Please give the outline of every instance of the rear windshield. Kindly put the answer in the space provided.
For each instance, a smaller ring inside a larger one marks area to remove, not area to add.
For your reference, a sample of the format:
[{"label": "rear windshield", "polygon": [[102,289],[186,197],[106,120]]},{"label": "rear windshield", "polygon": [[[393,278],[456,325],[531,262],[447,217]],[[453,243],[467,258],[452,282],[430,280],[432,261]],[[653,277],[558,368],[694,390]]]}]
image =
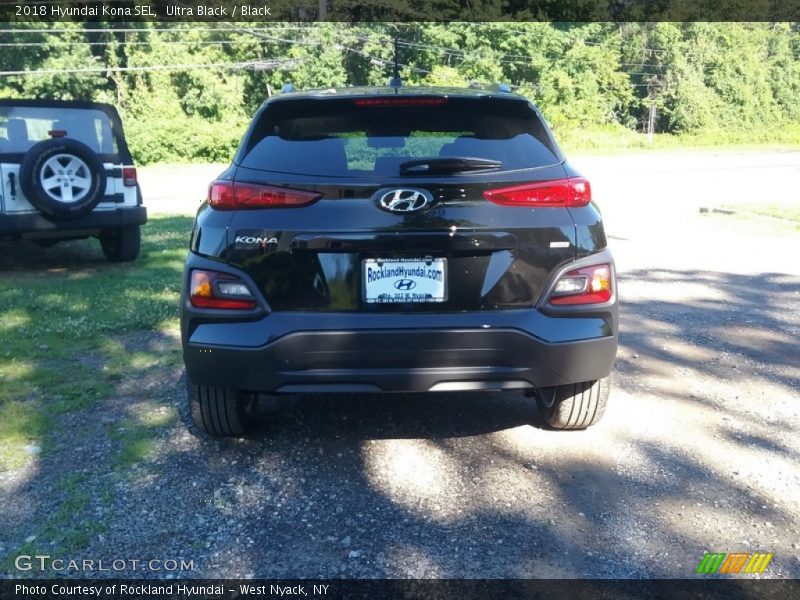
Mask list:
[{"label": "rear windshield", "polygon": [[113,134],[110,120],[106,113],[99,110],[57,107],[19,107],[0,106],[0,153],[25,153],[38,142],[51,138],[51,131],[63,131],[67,137],[77,140],[87,145],[96,153],[108,155],[118,154],[117,143]]},{"label": "rear windshield", "polygon": [[524,102],[451,99],[441,106],[357,106],[353,100],[315,100],[276,102],[262,113],[241,153],[241,165],[250,168],[293,174],[359,177],[398,177],[401,163],[411,160],[444,157],[482,158],[501,162],[503,171],[540,167],[560,162],[549,143],[544,127],[534,111]]}]

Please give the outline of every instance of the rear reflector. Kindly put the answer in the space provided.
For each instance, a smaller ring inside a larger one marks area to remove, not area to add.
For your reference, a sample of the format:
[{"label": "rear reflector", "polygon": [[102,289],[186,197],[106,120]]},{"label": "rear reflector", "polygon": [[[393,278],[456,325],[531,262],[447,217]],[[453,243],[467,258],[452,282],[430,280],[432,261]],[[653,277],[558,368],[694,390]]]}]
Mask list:
[{"label": "rear reflector", "polygon": [[390,97],[388,98],[383,97],[379,98],[366,98],[353,100],[354,105],[362,107],[371,106],[439,106],[447,103],[447,98],[439,97]]},{"label": "rear reflector", "polygon": [[309,205],[321,198],[322,193],[248,183],[235,182],[227,180],[218,180],[211,183],[209,189],[208,202],[211,207],[220,210],[299,207]]},{"label": "rear reflector", "polygon": [[580,207],[588,205],[591,201],[591,186],[586,178],[578,177],[536,182],[513,186],[488,190],[483,193],[484,198],[494,203],[507,206],[542,207]]},{"label": "rear reflector", "polygon": [[550,296],[549,303],[555,305],[579,305],[603,303],[608,302],[613,296],[613,276],[611,267],[607,264],[602,264],[569,271],[560,278]]},{"label": "rear reflector", "polygon": [[135,167],[123,167],[122,172],[123,185],[127,187],[135,187],[137,184],[137,171]]},{"label": "rear reflector", "polygon": [[257,304],[254,297],[245,283],[235,276],[213,271],[196,269],[191,272],[190,292],[189,296],[191,305],[200,308],[226,309],[243,310],[256,308]]}]

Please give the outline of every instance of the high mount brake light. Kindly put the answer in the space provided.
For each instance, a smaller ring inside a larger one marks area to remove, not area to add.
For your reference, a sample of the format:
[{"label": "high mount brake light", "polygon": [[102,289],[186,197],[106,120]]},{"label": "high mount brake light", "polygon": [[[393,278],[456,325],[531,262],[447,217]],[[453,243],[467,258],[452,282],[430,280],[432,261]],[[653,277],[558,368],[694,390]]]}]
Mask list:
[{"label": "high mount brake light", "polygon": [[447,98],[439,97],[394,97],[386,98],[383,97],[379,98],[362,98],[353,100],[354,105],[359,107],[388,106],[440,106],[447,103]]},{"label": "high mount brake light", "polygon": [[608,302],[613,297],[613,272],[611,266],[607,264],[578,268],[568,272],[561,277],[550,295],[549,303],[556,306],[596,304]]},{"label": "high mount brake light", "polygon": [[540,207],[582,207],[588,205],[591,201],[591,186],[586,178],[578,177],[528,183],[520,185],[488,190],[483,193],[484,198],[494,203],[507,206]]},{"label": "high mount brake light", "polygon": [[235,182],[226,180],[216,180],[209,185],[208,203],[211,207],[220,210],[271,208],[286,208],[308,206],[322,197],[322,193],[301,190],[256,184]]},{"label": "high mount brake light", "polygon": [[195,269],[191,271],[189,299],[192,306],[202,308],[244,310],[256,308],[257,303],[246,284],[239,278],[232,275],[206,270]]}]

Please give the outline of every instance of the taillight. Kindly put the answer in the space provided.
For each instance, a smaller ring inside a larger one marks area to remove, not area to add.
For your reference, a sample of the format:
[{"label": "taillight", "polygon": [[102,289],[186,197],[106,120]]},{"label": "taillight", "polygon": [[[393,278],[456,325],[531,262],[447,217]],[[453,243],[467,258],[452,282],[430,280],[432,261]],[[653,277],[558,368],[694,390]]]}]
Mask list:
[{"label": "taillight", "polygon": [[513,186],[488,190],[483,193],[484,198],[497,204],[509,206],[542,207],[580,207],[588,205],[591,201],[591,186],[586,178],[578,177],[571,177],[562,179],[536,182]]},{"label": "taillight", "polygon": [[602,303],[608,302],[612,298],[613,292],[613,272],[610,265],[604,264],[580,268],[568,272],[559,279],[549,298],[549,303],[555,305],[578,305]]},{"label": "taillight", "polygon": [[309,205],[321,198],[322,193],[294,189],[248,183],[235,182],[226,180],[216,180],[209,186],[208,203],[212,208],[220,210],[299,207]]},{"label": "taillight", "polygon": [[361,98],[353,100],[353,104],[360,107],[371,106],[439,106],[447,103],[447,98],[441,97],[380,97],[376,98]]},{"label": "taillight", "polygon": [[122,167],[122,173],[123,185],[127,187],[135,187],[137,184],[137,171],[135,167]]},{"label": "taillight", "polygon": [[240,310],[256,308],[257,304],[255,299],[246,284],[240,279],[232,275],[206,270],[194,269],[191,273],[189,298],[191,305],[200,308],[229,309],[236,309]]}]

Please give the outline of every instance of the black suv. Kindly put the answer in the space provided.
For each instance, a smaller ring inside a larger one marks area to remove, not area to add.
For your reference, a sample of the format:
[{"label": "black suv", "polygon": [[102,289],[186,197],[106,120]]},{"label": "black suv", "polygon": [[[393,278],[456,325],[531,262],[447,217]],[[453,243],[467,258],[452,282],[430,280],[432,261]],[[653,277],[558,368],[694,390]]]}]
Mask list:
[{"label": "black suv", "polygon": [[119,115],[113,105],[75,101],[2,99],[0,103],[0,240],[28,239],[45,246],[64,240],[97,236],[107,259],[116,262],[135,260],[140,250],[140,226],[147,221],[134,165],[126,144]]},{"label": "black suv", "polygon": [[609,393],[608,379],[617,349],[617,301],[614,266],[597,207],[591,203],[590,184],[566,162],[538,109],[526,99],[506,92],[469,89],[388,87],[332,89],[279,95],[262,104],[229,167],[210,185],[209,196],[196,215],[186,267],[182,303],[182,338],[191,413],[196,424],[213,435],[239,435],[246,430],[260,395],[317,392],[407,392],[520,390],[536,396],[542,418],[554,429],[582,429],[601,419]]}]

